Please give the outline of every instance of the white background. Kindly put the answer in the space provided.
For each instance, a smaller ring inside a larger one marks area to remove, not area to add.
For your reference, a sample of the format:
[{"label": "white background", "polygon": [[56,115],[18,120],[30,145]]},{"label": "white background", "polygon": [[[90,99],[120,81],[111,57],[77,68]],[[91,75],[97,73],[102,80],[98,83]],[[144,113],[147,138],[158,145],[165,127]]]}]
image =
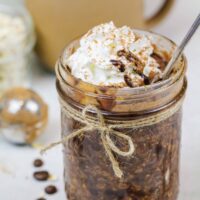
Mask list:
[{"label": "white background", "polygon": [[[181,184],[179,200],[200,200],[200,82],[200,29],[185,51],[185,53],[188,59],[188,77],[189,85],[186,100],[184,106],[183,133],[182,138],[181,161]],[[33,180],[32,175],[35,169],[32,166],[32,161],[39,156],[38,150],[27,147],[16,147],[8,143],[0,136],[0,200],[34,200],[43,195],[43,188],[49,183],[39,183]],[[54,87],[55,77],[40,70],[35,69],[33,73],[33,88],[42,95],[42,96],[49,105],[50,113],[50,117],[48,126],[44,134],[36,143],[47,144],[59,138],[60,130],[59,107],[57,99],[57,95]],[[173,9],[169,16],[164,20],[162,24],[154,28],[154,31],[164,34],[178,43],[184,35],[195,18],[200,11],[200,0],[177,0]],[[43,158],[46,163],[44,167],[57,177],[56,181],[49,182],[58,186],[59,192],[52,197],[48,196],[46,198],[50,200],[65,200],[65,196],[63,186],[62,173],[63,173],[61,148],[57,147],[56,149],[52,150]],[[11,1],[20,2],[19,0],[9,0]],[[151,2],[156,2],[151,0],[145,0]]]}]

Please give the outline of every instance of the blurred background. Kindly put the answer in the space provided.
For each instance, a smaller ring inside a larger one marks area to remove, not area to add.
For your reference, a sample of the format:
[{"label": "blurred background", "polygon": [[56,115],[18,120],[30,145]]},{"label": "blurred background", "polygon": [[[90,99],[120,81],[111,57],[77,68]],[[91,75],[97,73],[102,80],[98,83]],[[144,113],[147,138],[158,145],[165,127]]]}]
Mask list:
[{"label": "blurred background", "polygon": [[[96,10],[97,5],[91,5],[91,1],[86,0],[80,4],[76,1],[54,0],[27,0],[26,5],[33,20],[32,23],[29,18],[29,14],[23,11],[28,31],[23,33],[27,39],[22,38],[22,46],[27,48],[27,53],[18,59],[19,63],[9,64],[13,69],[12,73],[4,71],[2,73],[12,74],[19,77],[17,80],[11,77],[11,82],[0,82],[0,90],[4,90],[14,85],[20,84],[29,86],[35,90],[44,100],[48,104],[49,110],[49,121],[44,133],[37,139],[33,147],[18,147],[13,145],[8,142],[0,134],[0,200],[16,200],[35,199],[42,195],[46,183],[38,183],[32,179],[32,174],[34,170],[32,166],[32,161],[39,156],[38,147],[59,139],[60,135],[60,113],[55,86],[54,65],[61,51],[69,41],[85,32],[94,25],[113,19],[119,25],[127,24],[133,27],[150,30],[164,35],[175,41],[178,45],[200,11],[200,0],[167,0],[166,2],[163,0],[143,0],[105,1],[103,0],[99,1],[99,10]],[[186,101],[184,107],[183,128],[181,158],[181,184],[179,200],[200,200],[200,97],[200,31],[199,29],[185,50],[185,54],[188,60],[188,70],[187,75],[189,84]],[[49,152],[44,156],[45,161],[48,168],[55,177],[51,182],[59,188],[59,192],[54,196],[47,199],[54,199],[64,200],[65,198],[62,176],[63,173],[61,148],[57,147]],[[4,3],[8,4],[13,8],[23,10],[24,0],[0,0],[0,3]],[[80,19],[85,20],[85,23],[80,23]],[[116,5],[112,7],[111,6],[115,1]],[[37,46],[34,48],[35,40]],[[90,4],[90,11],[87,9]],[[1,69],[1,59],[0,61],[0,71]],[[19,68],[15,69],[17,64]],[[96,0],[94,4],[98,4]],[[162,4],[166,4],[164,8]]]}]

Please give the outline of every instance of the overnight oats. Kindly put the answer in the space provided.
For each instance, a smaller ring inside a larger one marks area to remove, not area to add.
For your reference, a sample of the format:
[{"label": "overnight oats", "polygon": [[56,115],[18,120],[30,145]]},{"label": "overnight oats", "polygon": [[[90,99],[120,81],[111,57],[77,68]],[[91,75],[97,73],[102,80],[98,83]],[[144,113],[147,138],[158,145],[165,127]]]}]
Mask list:
[{"label": "overnight oats", "polygon": [[178,195],[179,177],[179,156],[181,132],[181,109],[187,85],[185,76],[186,62],[184,56],[179,60],[167,80],[162,80],[162,73],[170,59],[176,46],[173,42],[162,36],[152,33],[130,29],[126,26],[118,28],[112,22],[96,26],[80,39],[74,41],[66,47],[56,66],[57,80],[57,87],[61,104],[62,126],[62,141],[64,148],[64,173],[66,193],[69,200],[176,200]]}]

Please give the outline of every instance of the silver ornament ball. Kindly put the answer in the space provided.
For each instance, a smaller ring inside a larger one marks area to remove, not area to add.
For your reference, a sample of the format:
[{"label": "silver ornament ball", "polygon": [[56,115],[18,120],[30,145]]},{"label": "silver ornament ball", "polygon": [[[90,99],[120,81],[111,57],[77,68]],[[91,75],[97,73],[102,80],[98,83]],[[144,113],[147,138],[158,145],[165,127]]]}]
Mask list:
[{"label": "silver ornament ball", "polygon": [[6,139],[13,143],[18,144],[29,144],[33,143],[44,130],[46,126],[48,118],[48,106],[39,95],[35,92],[29,89],[23,88],[14,88],[5,92],[0,98],[0,134],[4,135]]}]

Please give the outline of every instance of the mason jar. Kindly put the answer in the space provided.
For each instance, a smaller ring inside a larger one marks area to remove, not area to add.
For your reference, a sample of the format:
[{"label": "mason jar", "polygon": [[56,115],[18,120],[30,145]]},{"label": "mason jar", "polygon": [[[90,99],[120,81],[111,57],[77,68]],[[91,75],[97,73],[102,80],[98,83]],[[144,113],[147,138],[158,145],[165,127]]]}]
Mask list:
[{"label": "mason jar", "polygon": [[6,90],[12,87],[25,86],[30,86],[30,69],[32,57],[33,56],[32,51],[35,44],[35,36],[34,29],[31,17],[27,11],[24,7],[13,6],[6,4],[0,4],[0,22],[1,26],[0,35],[0,94]]},{"label": "mason jar", "polygon": [[[186,67],[186,60],[183,55],[176,64],[173,71],[168,79],[147,86],[134,88],[117,88],[93,85],[85,82],[72,76],[70,72],[70,68],[64,65],[64,59],[72,54],[79,45],[79,38],[67,46],[56,64],[56,70],[57,80],[56,84],[61,106],[62,132],[62,136],[64,159],[64,177],[66,193],[68,200],[160,200],[176,200],[178,196],[179,182],[179,166],[181,134],[182,106],[187,86],[187,82],[185,77]],[[157,46],[157,51],[161,55],[169,60],[176,46],[173,42],[163,36],[148,32],[137,31],[138,33],[148,35],[151,39],[153,44]]]}]

